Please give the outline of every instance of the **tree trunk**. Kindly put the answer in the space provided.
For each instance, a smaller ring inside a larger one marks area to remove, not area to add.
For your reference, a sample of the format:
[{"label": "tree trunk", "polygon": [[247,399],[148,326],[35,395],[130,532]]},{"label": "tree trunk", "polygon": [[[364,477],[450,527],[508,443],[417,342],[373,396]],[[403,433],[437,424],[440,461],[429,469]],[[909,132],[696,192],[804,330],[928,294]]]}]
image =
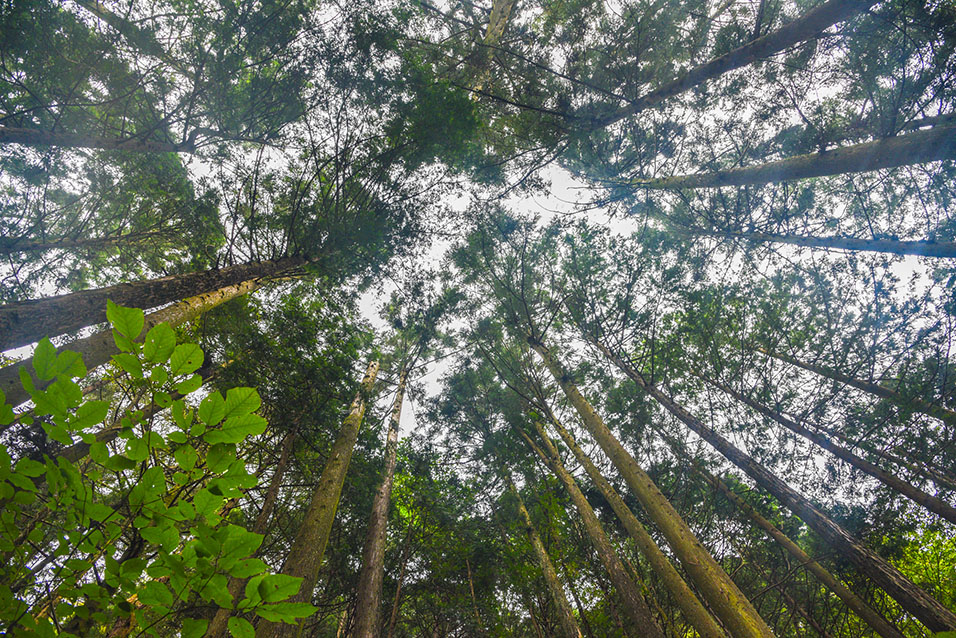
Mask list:
[{"label": "tree trunk", "polygon": [[854,593],[808,554],[778,528],[732,490],[721,480],[695,464],[694,469],[707,481],[718,490],[745,515],[761,528],[801,565],[813,574],[822,583],[843,601],[846,606],[883,638],[904,638],[899,630]]},{"label": "tree trunk", "polygon": [[400,418],[405,389],[407,370],[403,368],[399,376],[398,385],[392,409],[385,451],[383,478],[374,498],[363,551],[362,568],[357,586],[355,624],[352,638],[376,638],[380,633],[380,615],[384,566],[387,519],[397,457],[397,450]]},{"label": "tree trunk", "polygon": [[670,412],[711,445],[808,524],[816,532],[881,587],[906,610],[921,621],[926,627],[935,632],[956,630],[956,614],[946,608],[913,583],[886,561],[850,535],[847,531],[778,478],[719,434],[694,417],[655,387],[645,382],[641,375],[617,355],[595,341],[595,343],[615,365]]},{"label": "tree trunk", "polygon": [[[287,602],[310,602],[331,530],[345,478],[365,411],[367,399],[371,394],[379,365],[378,361],[372,361],[368,366],[366,373],[333,445],[328,459],[313,493],[312,500],[284,562],[281,573],[303,579],[298,593],[289,598]],[[297,625],[261,620],[256,631],[256,638],[289,638],[298,635],[306,617]]]},{"label": "tree trunk", "polygon": [[652,638],[663,638],[663,633],[654,620],[649,607],[635,584],[628,574],[620,558],[615,551],[590,504],[562,463],[558,451],[548,437],[541,423],[534,419],[534,425],[544,447],[544,451],[522,430],[517,430],[529,446],[538,455],[561,482],[578,511],[588,536],[622,601],[624,612],[636,635]]},{"label": "tree trunk", "polygon": [[412,528],[410,525],[406,536],[402,554],[401,565],[398,577],[395,595],[393,601],[386,637],[393,638],[397,623],[400,606],[401,596],[410,550],[410,541],[412,533]]},{"label": "tree trunk", "polygon": [[937,497],[931,495],[881,468],[858,456],[849,450],[837,445],[821,434],[814,432],[755,401],[749,397],[720,382],[708,379],[703,379],[709,383],[797,434],[815,443],[855,468],[865,473],[910,499],[951,522],[956,523],[956,508]]},{"label": "tree trunk", "polygon": [[106,321],[107,299],[121,306],[141,308],[146,310],[243,282],[273,277],[306,264],[307,260],[301,257],[290,257],[281,259],[176,275],[65,294],[52,297],[10,303],[0,307],[0,351],[27,345],[44,337],[53,337]]},{"label": "tree trunk", "polygon": [[[207,293],[188,298],[180,302],[146,315],[144,327],[140,339],[154,326],[163,322],[176,326],[191,320],[226,302],[255,290],[261,285],[262,280],[255,279],[229,286]],[[119,352],[112,335],[112,330],[105,330],[65,345],[61,350],[68,350],[80,353],[87,370],[91,371],[109,361],[111,356]],[[29,372],[32,368],[30,358],[0,369],[0,388],[5,394],[7,403],[16,406],[30,399],[29,393],[22,386],[18,371],[21,366]],[[44,385],[37,383],[37,387]]]},{"label": "tree trunk", "polygon": [[145,153],[168,152],[194,152],[191,144],[178,144],[130,138],[121,139],[62,132],[48,132],[35,129],[0,126],[0,144],[17,144],[25,146],[50,146],[72,148],[84,148],[140,152]]},{"label": "tree trunk", "polygon": [[143,231],[111,236],[78,239],[74,238],[63,238],[42,242],[38,242],[16,237],[6,237],[0,238],[0,254],[12,255],[30,252],[39,252],[52,250],[91,249],[105,248],[130,243],[137,243],[167,235],[168,234],[161,231]]},{"label": "tree trunk", "polygon": [[566,429],[550,414],[551,422],[599,491],[608,502],[620,521],[639,549],[648,561],[656,576],[661,580],[688,621],[697,631],[701,638],[725,638],[724,632],[664,554],[644,527]]},{"label": "tree trunk", "polygon": [[729,71],[749,65],[760,59],[776,54],[813,37],[833,25],[849,18],[874,4],[876,0],[830,0],[801,17],[771,32],[706,63],[692,68],[677,78],[652,91],[611,115],[599,119],[594,122],[593,128],[602,128],[656,105],[664,100],[717,77]]},{"label": "tree trunk", "polygon": [[472,575],[470,567],[470,562],[466,556],[465,560],[471,600],[474,614],[478,629],[484,634],[484,627],[479,612],[476,599]]},{"label": "tree trunk", "polygon": [[584,425],[621,474],[648,514],[667,539],[673,550],[707,601],[735,638],[768,638],[774,635],[744,595],[701,544],[688,526],[638,463],[613,435],[596,412],[572,382],[570,377],[545,346],[529,336],[529,344],[540,355],[546,366],[580,416]]},{"label": "tree trunk", "polygon": [[534,526],[528,511],[509,475],[503,470],[502,475],[511,493],[515,497],[524,528],[542,572],[558,616],[559,626],[562,634],[561,638],[584,638],[575,620],[569,603],[555,571],[554,567]]},{"label": "tree trunk", "polygon": [[588,638],[596,638],[578,594],[572,578],[567,569],[565,569],[568,582],[568,587],[584,627]]},{"label": "tree trunk", "polygon": [[631,181],[630,185],[638,188],[661,189],[706,188],[725,186],[756,185],[792,180],[878,170],[956,158],[956,126],[946,126],[933,128],[821,152],[796,156],[763,164],[719,171]]},{"label": "tree trunk", "polygon": [[915,255],[931,257],[948,258],[956,257],[956,242],[916,241],[902,241],[890,239],[865,239],[845,237],[822,237],[774,234],[755,232],[742,232],[715,230],[695,230],[688,230],[691,234],[714,237],[743,239],[754,242],[763,242],[784,243],[797,246],[848,251],[863,251],[902,255]]},{"label": "tree trunk", "polygon": [[[283,439],[280,456],[271,479],[262,507],[251,531],[260,535],[265,533],[277,500],[282,480],[289,462],[296,433],[290,430]],[[219,608],[205,633],[206,638],[222,638],[226,635],[228,619],[233,615],[231,609]],[[234,600],[240,600],[240,595],[249,579],[229,578],[228,589]]]},{"label": "tree trunk", "polygon": [[956,428],[956,411],[916,398],[908,398],[896,391],[883,385],[848,376],[826,367],[801,361],[782,353],[773,352],[757,347],[759,352],[784,362],[874,395],[888,400],[901,407],[913,410],[941,420],[951,426]]}]

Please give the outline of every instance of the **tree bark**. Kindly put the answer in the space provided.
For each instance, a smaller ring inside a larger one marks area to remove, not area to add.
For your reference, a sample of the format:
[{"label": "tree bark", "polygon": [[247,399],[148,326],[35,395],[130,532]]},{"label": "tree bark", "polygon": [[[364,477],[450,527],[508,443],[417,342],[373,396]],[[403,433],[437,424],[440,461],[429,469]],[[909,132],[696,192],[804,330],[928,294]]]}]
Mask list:
[{"label": "tree bark", "polygon": [[718,490],[745,515],[761,528],[801,565],[809,571],[822,583],[843,601],[846,606],[883,638],[903,638],[901,632],[810,556],[792,540],[733,491],[721,480],[695,464],[694,469],[707,481]]},{"label": "tree bark", "polygon": [[388,512],[396,463],[400,417],[405,391],[407,370],[403,368],[399,376],[398,385],[391,413],[385,451],[383,478],[374,498],[363,550],[362,567],[357,587],[355,621],[352,638],[377,638],[380,632],[380,616]]},{"label": "tree bark", "polygon": [[888,239],[865,239],[845,237],[824,237],[789,235],[754,232],[743,232],[712,230],[695,230],[688,231],[693,234],[713,237],[743,239],[753,242],[761,242],[782,243],[804,247],[850,251],[860,251],[875,252],[899,255],[913,255],[942,258],[956,258],[956,242],[916,241],[904,241]]},{"label": "tree bark", "polygon": [[[281,573],[303,579],[298,593],[289,598],[287,602],[310,602],[331,530],[345,478],[365,411],[367,399],[371,394],[379,365],[377,361],[372,361],[368,366],[366,373],[333,445],[328,459],[313,493],[312,500],[281,569]],[[292,625],[261,620],[256,631],[256,638],[291,638],[299,633],[306,617],[297,625]]]},{"label": "tree bark", "polygon": [[[214,291],[188,298],[180,302],[146,315],[144,328],[140,339],[155,325],[164,322],[174,326],[187,322],[226,302],[255,290],[261,285],[262,280],[256,279],[224,287]],[[65,345],[61,350],[68,350],[80,353],[87,370],[91,371],[109,361],[111,356],[119,352],[114,340],[111,330],[105,330]],[[29,372],[32,368],[30,358],[0,369],[0,388],[5,394],[7,403],[16,406],[30,399],[29,393],[24,389],[20,381],[18,370],[22,365]],[[36,383],[38,388],[43,384]]]},{"label": "tree bark", "polygon": [[837,445],[821,434],[814,432],[755,401],[749,397],[718,381],[707,379],[703,379],[709,383],[797,434],[811,441],[857,469],[865,473],[929,510],[956,524],[956,508],[937,497],[931,495],[881,468],[858,456],[849,450]]},{"label": "tree bark", "polygon": [[623,563],[615,551],[592,507],[562,463],[558,451],[548,437],[541,423],[534,419],[534,425],[540,440],[544,446],[544,451],[525,433],[519,429],[519,433],[532,450],[536,453],[555,475],[564,487],[578,511],[587,534],[622,601],[624,612],[637,635],[652,638],[663,638],[664,634],[653,618],[651,611],[636,585],[627,573]]},{"label": "tree bark", "polygon": [[956,126],[943,126],[815,153],[796,156],[763,164],[719,171],[631,181],[630,186],[651,189],[680,189],[709,188],[725,186],[758,185],[783,181],[872,171],[956,158]]},{"label": "tree bark", "polygon": [[594,344],[623,372],[683,423],[709,443],[729,460],[808,524],[811,528],[881,587],[907,611],[917,618],[933,632],[956,630],[956,614],[949,610],[912,582],[886,561],[856,539],[843,528],[802,496],[719,434],[691,415],[657,388],[647,383],[639,373],[619,356],[615,354],[594,339]]},{"label": "tree bark", "polygon": [[956,428],[956,411],[938,405],[918,398],[909,398],[892,389],[882,385],[848,376],[824,366],[803,362],[788,355],[757,348],[759,352],[784,362],[874,395],[888,400],[901,407],[913,410],[941,420],[951,426]]},{"label": "tree bark", "polygon": [[123,306],[148,309],[244,282],[277,276],[306,264],[307,260],[301,257],[289,257],[281,259],[182,274],[82,291],[44,298],[10,303],[0,307],[0,351],[27,345],[44,337],[53,337],[106,321],[107,299]]},{"label": "tree bark", "polygon": [[562,638],[584,638],[573,616],[571,608],[552,563],[536,530],[533,525],[530,515],[511,478],[503,469],[502,474],[510,492],[515,497],[523,526],[534,551],[535,556],[542,571],[548,590],[556,609]]},{"label": "tree bark", "polygon": [[711,607],[736,638],[768,638],[774,635],[744,595],[695,536],[689,527],[632,456],[611,433],[601,418],[572,382],[570,377],[550,352],[539,340],[528,337],[529,344],[540,356],[550,372],[580,416],[584,425],[621,474],[648,514],[667,539],[673,550]]},{"label": "tree bark", "polygon": [[[278,497],[280,486],[290,459],[295,438],[295,433],[290,430],[282,440],[280,456],[273,474],[261,509],[251,531],[257,534],[264,534],[272,515]],[[222,638],[226,635],[228,619],[233,615],[231,609],[219,608],[209,625],[206,634],[206,638]],[[248,579],[230,578],[228,585],[228,589],[234,600],[238,601]]]},{"label": "tree bark", "polygon": [[656,105],[668,98],[674,96],[730,71],[753,63],[760,59],[776,54],[813,37],[836,23],[844,21],[874,4],[876,0],[830,0],[801,17],[771,32],[708,62],[690,69],[677,78],[646,94],[627,106],[608,116],[594,121],[593,128],[602,128]]},{"label": "tree bark", "polygon": [[17,144],[25,146],[40,147],[50,146],[72,148],[84,148],[138,152],[146,153],[169,152],[185,152],[190,153],[194,150],[190,144],[178,144],[130,138],[111,138],[63,132],[51,132],[34,129],[0,126],[0,144]]},{"label": "tree bark", "polygon": [[670,593],[687,620],[697,631],[701,638],[725,638],[725,633],[660,549],[644,527],[567,430],[552,414],[548,416],[561,437],[602,495],[606,499],[628,533],[647,560],[654,572]]}]

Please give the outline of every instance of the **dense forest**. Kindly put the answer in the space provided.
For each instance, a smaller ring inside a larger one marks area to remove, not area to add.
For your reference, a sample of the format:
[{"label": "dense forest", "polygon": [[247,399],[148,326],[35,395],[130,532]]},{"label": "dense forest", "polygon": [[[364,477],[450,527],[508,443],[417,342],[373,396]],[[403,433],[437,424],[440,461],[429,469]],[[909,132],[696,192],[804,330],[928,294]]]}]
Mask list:
[{"label": "dense forest", "polygon": [[350,0],[8,0],[0,5],[0,627],[8,636],[275,638],[527,637],[532,638],[953,638],[956,634],[956,111],[956,4],[951,0]]}]

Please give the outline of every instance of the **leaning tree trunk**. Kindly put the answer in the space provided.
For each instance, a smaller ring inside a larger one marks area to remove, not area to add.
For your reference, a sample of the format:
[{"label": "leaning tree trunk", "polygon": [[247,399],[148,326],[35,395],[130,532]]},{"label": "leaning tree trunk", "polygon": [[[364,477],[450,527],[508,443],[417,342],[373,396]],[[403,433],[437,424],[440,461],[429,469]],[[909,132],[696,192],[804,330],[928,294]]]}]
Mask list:
[{"label": "leaning tree trunk", "polygon": [[356,606],[354,630],[351,634],[353,638],[376,638],[380,633],[380,617],[385,550],[387,519],[397,457],[398,436],[402,405],[404,399],[407,370],[403,368],[399,376],[398,385],[392,409],[387,437],[384,462],[384,475],[374,498],[363,550],[362,567],[356,592]]},{"label": "leaning tree trunk", "polygon": [[594,128],[605,127],[660,103],[664,100],[717,77],[727,72],[753,63],[762,58],[768,57],[814,37],[831,26],[845,20],[875,4],[875,0],[830,0],[801,17],[773,31],[704,64],[691,68],[682,75],[632,102],[627,106],[608,116],[599,119],[592,124]]},{"label": "leaning tree trunk", "polygon": [[796,156],[763,164],[713,172],[674,176],[661,178],[631,180],[630,186],[651,189],[685,189],[748,185],[760,185],[775,182],[886,169],[956,158],[956,125],[933,128],[821,152]]},{"label": "leaning tree trunk", "polygon": [[683,423],[709,443],[729,460],[796,514],[812,529],[881,587],[907,611],[917,618],[930,630],[936,632],[956,630],[956,615],[908,579],[890,564],[852,536],[846,530],[777,477],[719,434],[691,415],[657,388],[647,383],[635,369],[601,343],[591,341],[623,372]]},{"label": "leaning tree trunk", "polygon": [[802,566],[812,573],[816,578],[843,601],[846,606],[883,638],[904,638],[899,630],[895,627],[821,565],[811,557],[792,540],[733,491],[721,480],[695,464],[694,468],[700,475],[734,504],[741,513],[748,517],[772,538]]},{"label": "leaning tree trunk", "polygon": [[63,238],[40,242],[16,237],[6,237],[0,238],[0,254],[14,255],[22,253],[58,250],[89,249],[99,249],[113,247],[118,245],[139,243],[165,236],[169,233],[175,232],[171,230],[167,233],[162,231],[150,231],[134,232],[121,235],[105,236],[89,238]]},{"label": "leaning tree trunk", "polygon": [[155,308],[166,304],[244,282],[277,276],[306,264],[307,260],[301,257],[288,257],[281,259],[233,266],[116,285],[39,299],[15,302],[0,306],[0,351],[26,345],[45,337],[53,337],[106,321],[107,300],[123,306],[147,309]]},{"label": "leaning tree trunk", "polygon": [[[189,321],[226,302],[255,290],[261,285],[262,280],[256,279],[224,287],[214,291],[188,298],[180,302],[146,315],[145,324],[140,339],[155,325],[165,322],[175,326]],[[109,361],[112,355],[120,352],[114,341],[112,330],[104,330],[66,345],[61,349],[78,352],[82,357],[87,370],[91,371]],[[31,369],[30,363],[33,359],[27,359],[0,369],[0,389],[5,395],[7,403],[16,406],[30,399],[29,393],[22,387],[18,370],[22,365],[26,371]],[[38,388],[43,384],[35,382]]]},{"label": "leaning tree trunk", "polygon": [[194,152],[192,146],[188,144],[178,144],[132,138],[113,138],[62,132],[51,132],[35,129],[0,126],[0,144],[17,144],[25,146],[51,146],[73,148],[84,148],[141,152],[145,153],[168,152]]},{"label": "leaning tree trunk", "polygon": [[623,604],[624,612],[637,635],[652,638],[663,638],[664,634],[653,618],[649,607],[635,584],[628,574],[622,561],[615,551],[593,509],[573,478],[564,466],[556,449],[539,422],[535,420],[534,425],[544,447],[544,451],[522,430],[517,430],[535,454],[537,454],[561,482],[579,513],[586,532],[611,581],[618,593]]},{"label": "leaning tree trunk", "polygon": [[782,425],[797,434],[811,441],[857,469],[865,473],[929,510],[956,524],[956,508],[936,496],[931,495],[891,473],[858,456],[851,451],[834,443],[826,437],[807,428],[789,419],[719,381],[704,379],[704,380],[749,406],[758,412]]},{"label": "leaning tree trunk", "polygon": [[533,525],[530,515],[511,478],[504,470],[502,475],[510,491],[515,498],[525,531],[534,551],[535,556],[542,571],[548,590],[557,613],[560,632],[560,638],[582,638],[582,634],[573,616],[571,608],[557,574],[540,537]]},{"label": "leaning tree trunk", "polygon": [[554,416],[549,414],[549,419],[563,440],[599,491],[608,502],[623,526],[647,560],[655,574],[663,583],[686,618],[697,631],[701,638],[725,638],[725,633],[697,597],[623,500],[577,443],[568,431]]},{"label": "leaning tree trunk", "polygon": [[736,638],[767,638],[774,635],[749,601],[703,546],[657,486],[631,455],[612,434],[601,418],[572,382],[570,377],[551,353],[539,340],[528,337],[529,344],[540,356],[550,372],[580,416],[584,425],[621,474],[648,514],[663,534],[704,597]]},{"label": "leaning tree trunk", "polygon": [[[279,460],[276,465],[262,506],[251,531],[256,534],[265,534],[277,500],[281,483],[290,460],[295,436],[295,432],[290,430],[283,438]],[[222,638],[226,636],[228,620],[232,615],[232,609],[220,608],[210,623],[204,638]],[[228,589],[234,600],[238,600],[248,580],[244,578],[229,578]]]},{"label": "leaning tree trunk", "polygon": [[784,362],[874,395],[888,400],[901,407],[913,410],[941,420],[951,426],[956,427],[956,411],[916,398],[909,398],[892,389],[882,385],[848,376],[824,366],[803,362],[788,355],[763,349],[757,348],[759,352]]},{"label": "leaning tree trunk", "polygon": [[812,248],[875,252],[899,255],[913,255],[943,258],[956,258],[956,242],[917,241],[904,241],[888,239],[867,239],[844,237],[825,237],[777,234],[756,232],[690,229],[685,232],[695,235],[733,239],[743,239],[751,242],[766,243],[781,243]]},{"label": "leaning tree trunk", "polygon": [[[329,457],[313,493],[311,502],[283,564],[281,573],[303,579],[298,592],[287,602],[307,602],[311,601],[325,549],[328,541],[345,478],[365,411],[367,399],[371,394],[379,365],[378,361],[372,361],[369,366],[331,450]],[[256,631],[256,638],[290,638],[299,634],[306,619],[302,619],[297,626],[261,619]]]}]

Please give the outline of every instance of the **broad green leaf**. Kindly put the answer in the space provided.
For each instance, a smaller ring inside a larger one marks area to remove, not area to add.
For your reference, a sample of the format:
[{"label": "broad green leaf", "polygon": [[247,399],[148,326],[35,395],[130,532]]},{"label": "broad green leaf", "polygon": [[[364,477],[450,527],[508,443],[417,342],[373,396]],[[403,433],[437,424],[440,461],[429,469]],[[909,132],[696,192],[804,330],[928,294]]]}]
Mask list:
[{"label": "broad green leaf", "polygon": [[265,619],[272,622],[284,622],[288,624],[295,624],[298,619],[310,616],[316,612],[318,608],[308,603],[296,602],[281,602],[275,604],[265,605],[256,609],[256,614]]},{"label": "broad green leaf", "polygon": [[209,444],[224,443],[238,443],[248,436],[255,436],[264,432],[268,424],[265,418],[254,414],[246,414],[241,416],[228,419],[223,423],[221,429],[208,431],[204,434],[204,438]]},{"label": "broad green leaf", "polygon": [[239,561],[229,569],[230,576],[237,578],[247,578],[261,574],[269,568],[261,559],[253,558],[248,558]]},{"label": "broad green leaf", "polygon": [[79,353],[67,350],[64,350],[57,355],[57,374],[66,376],[69,378],[79,378],[84,377],[87,373],[87,369],[83,362],[82,357]]},{"label": "broad green leaf", "polygon": [[188,618],[184,618],[182,622],[181,638],[202,638],[207,631],[209,620],[200,620]]},{"label": "broad green leaf", "polygon": [[284,574],[272,574],[267,576],[258,586],[258,592],[263,602],[280,602],[294,595],[299,591],[303,578],[289,576]]},{"label": "broad green leaf", "polygon": [[103,422],[108,414],[110,406],[108,401],[91,400],[82,404],[76,409],[76,418],[72,424],[75,429],[83,429]]},{"label": "broad green leaf", "polygon": [[233,616],[228,619],[228,627],[230,634],[236,638],[254,638],[255,634],[255,631],[251,623],[242,618]]},{"label": "broad green leaf", "polygon": [[128,353],[120,353],[112,356],[112,359],[127,373],[134,378],[138,379],[142,379],[144,375],[142,364],[138,357]]},{"label": "broad green leaf", "polygon": [[143,352],[145,359],[153,363],[165,363],[173,352],[176,345],[176,336],[174,330],[165,322],[157,325],[150,329],[145,338]]},{"label": "broad green leaf", "polygon": [[57,372],[57,356],[56,349],[52,344],[48,338],[43,338],[39,342],[34,351],[32,362],[33,367],[39,380],[46,381],[53,379]]},{"label": "broad green leaf", "polygon": [[190,374],[200,368],[204,360],[204,355],[202,350],[197,344],[183,344],[176,346],[170,358],[170,371],[175,376]]},{"label": "broad green leaf", "polygon": [[147,459],[149,455],[149,447],[145,441],[138,438],[127,440],[126,451],[126,456],[130,459],[137,462],[143,461]]},{"label": "broad green leaf", "polygon": [[139,600],[145,604],[151,606],[155,606],[170,607],[173,603],[173,596],[165,584],[155,581],[149,581],[139,590],[138,595]]},{"label": "broad green leaf", "polygon": [[197,374],[193,374],[192,376],[176,385],[176,391],[183,395],[189,394],[195,391],[201,387],[203,380],[201,375]]},{"label": "broad green leaf", "polygon": [[245,387],[229,388],[225,400],[225,418],[236,417],[252,413],[261,406],[261,400],[259,394],[254,388]]},{"label": "broad green leaf", "polygon": [[143,329],[145,321],[145,314],[143,310],[134,308],[128,308],[119,306],[108,300],[107,305],[107,319],[118,333],[132,340],[138,338]]},{"label": "broad green leaf", "polygon": [[200,404],[198,411],[198,418],[208,426],[213,426],[219,423],[225,416],[225,400],[218,391],[214,391],[207,396]]},{"label": "broad green leaf", "polygon": [[174,457],[181,468],[188,471],[194,467],[198,458],[198,454],[194,448],[190,446],[181,446],[174,453]]},{"label": "broad green leaf", "polygon": [[44,464],[28,458],[23,457],[17,462],[16,471],[21,474],[33,478],[43,475],[46,471],[46,467]]}]

